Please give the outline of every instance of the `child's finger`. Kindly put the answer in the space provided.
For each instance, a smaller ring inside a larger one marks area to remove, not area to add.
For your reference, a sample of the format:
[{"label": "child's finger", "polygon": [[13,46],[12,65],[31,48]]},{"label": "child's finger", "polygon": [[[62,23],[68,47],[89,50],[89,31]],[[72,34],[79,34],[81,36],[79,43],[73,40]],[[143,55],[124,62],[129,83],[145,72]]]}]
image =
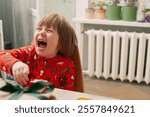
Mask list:
[{"label": "child's finger", "polygon": [[29,70],[28,65],[27,67],[23,69],[23,75],[25,80],[28,81],[30,79],[28,78]]},{"label": "child's finger", "polygon": [[22,87],[25,83],[21,77],[19,76],[20,77],[16,76],[15,75],[16,82],[22,85]]},{"label": "child's finger", "polygon": [[19,69],[21,70],[16,70],[14,74],[14,76],[16,80],[19,84],[24,85],[27,83],[26,78],[24,76],[23,69]]},{"label": "child's finger", "polygon": [[19,75],[18,76],[20,79],[22,85],[26,85],[28,80],[28,76],[27,78],[25,74],[27,73],[24,73],[24,68],[23,68],[19,70]]}]

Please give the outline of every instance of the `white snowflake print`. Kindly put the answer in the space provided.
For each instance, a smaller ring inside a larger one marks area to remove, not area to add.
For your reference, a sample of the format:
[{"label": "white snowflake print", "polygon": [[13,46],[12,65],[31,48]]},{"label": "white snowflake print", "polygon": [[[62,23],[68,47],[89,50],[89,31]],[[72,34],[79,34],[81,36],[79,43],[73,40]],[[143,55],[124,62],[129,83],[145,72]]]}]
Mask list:
[{"label": "white snowflake print", "polygon": [[72,74],[71,79],[74,80],[74,76]]},{"label": "white snowflake print", "polygon": [[6,71],[6,67],[4,66],[3,65],[3,70]]},{"label": "white snowflake print", "polygon": [[16,59],[18,56],[16,53],[15,55]]},{"label": "white snowflake print", "polygon": [[31,51],[31,48],[28,48],[29,51]]},{"label": "white snowflake print", "polygon": [[44,65],[48,64],[47,63],[46,59],[44,62]]},{"label": "white snowflake print", "polygon": [[34,60],[38,59],[37,58],[35,54],[34,56]]},{"label": "white snowflake print", "polygon": [[63,62],[58,62],[57,64],[61,65],[65,63]]},{"label": "white snowflake print", "polygon": [[44,72],[44,70],[40,70],[40,76],[42,76]]},{"label": "white snowflake print", "polygon": [[6,55],[10,55],[10,53],[8,52],[6,52]]},{"label": "white snowflake print", "polygon": [[19,52],[22,50],[19,50],[21,49],[17,50]]},{"label": "white snowflake print", "polygon": [[27,64],[30,64],[30,61],[27,61]]},{"label": "white snowflake print", "polygon": [[57,74],[55,77],[55,80],[57,80]]}]

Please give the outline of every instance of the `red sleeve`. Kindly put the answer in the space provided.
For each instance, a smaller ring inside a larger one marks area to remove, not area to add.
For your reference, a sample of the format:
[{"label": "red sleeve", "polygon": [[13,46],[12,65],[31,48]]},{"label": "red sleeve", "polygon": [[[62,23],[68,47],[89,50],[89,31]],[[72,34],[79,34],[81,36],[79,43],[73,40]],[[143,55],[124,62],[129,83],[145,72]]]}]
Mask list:
[{"label": "red sleeve", "polygon": [[18,61],[20,61],[25,62],[28,56],[28,55],[33,48],[33,46],[24,46],[26,47],[17,48],[19,49],[7,50],[1,50],[0,53],[0,69],[6,72],[7,73],[12,74],[11,72],[11,68],[14,63]]}]

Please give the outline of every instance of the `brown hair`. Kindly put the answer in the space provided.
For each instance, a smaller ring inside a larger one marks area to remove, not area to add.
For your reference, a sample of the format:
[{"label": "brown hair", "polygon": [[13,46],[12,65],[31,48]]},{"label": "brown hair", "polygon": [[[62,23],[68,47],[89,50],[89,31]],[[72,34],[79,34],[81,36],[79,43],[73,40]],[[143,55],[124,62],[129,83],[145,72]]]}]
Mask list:
[{"label": "brown hair", "polygon": [[57,30],[59,36],[58,49],[58,54],[62,55],[63,56],[71,57],[72,56],[75,49],[75,47],[77,44],[77,38],[75,32],[73,28],[70,24],[64,17],[60,15],[55,13],[50,13],[52,14],[49,14],[45,16],[39,21],[38,25],[40,26],[44,25],[48,27],[47,28],[53,27],[56,31]]}]

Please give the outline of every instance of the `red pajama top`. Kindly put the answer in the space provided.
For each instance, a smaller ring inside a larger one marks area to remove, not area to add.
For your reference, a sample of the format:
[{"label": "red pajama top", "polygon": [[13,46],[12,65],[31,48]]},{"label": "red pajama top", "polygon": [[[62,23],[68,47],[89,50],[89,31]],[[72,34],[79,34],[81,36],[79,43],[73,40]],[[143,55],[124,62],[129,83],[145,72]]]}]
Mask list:
[{"label": "red pajama top", "polygon": [[26,46],[21,48],[10,50],[4,50],[0,51],[0,69],[12,75],[11,68],[14,63],[18,61],[21,61],[27,64],[28,65],[30,70],[29,77],[30,80],[28,84],[30,84],[30,81],[36,80],[34,79],[41,80],[39,79],[45,80],[53,84],[54,84],[55,87],[58,88],[69,90],[74,90],[74,84],[75,70],[74,68],[75,66],[73,62],[70,58],[64,57],[59,56],[59,55],[52,58],[48,58],[42,57],[37,54],[33,45],[29,46]]}]

